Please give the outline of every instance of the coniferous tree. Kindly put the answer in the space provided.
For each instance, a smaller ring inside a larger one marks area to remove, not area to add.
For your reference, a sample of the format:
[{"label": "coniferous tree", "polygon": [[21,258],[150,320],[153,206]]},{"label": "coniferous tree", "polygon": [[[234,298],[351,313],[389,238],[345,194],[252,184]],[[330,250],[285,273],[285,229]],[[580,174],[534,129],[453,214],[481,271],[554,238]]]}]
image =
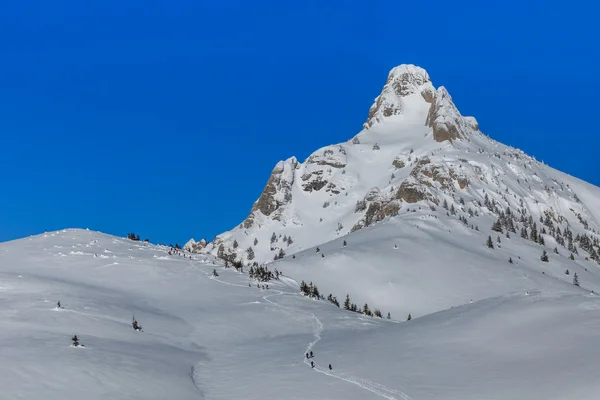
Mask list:
[{"label": "coniferous tree", "polygon": [[577,273],[574,273],[573,280],[573,284],[576,286],[580,286],[578,277]]},{"label": "coniferous tree", "polygon": [[246,251],[247,252],[247,256],[248,260],[253,260],[255,258],[255,254],[253,249],[251,248],[253,247],[248,247]]},{"label": "coniferous tree", "polygon": [[412,317],[410,313],[409,314],[407,318],[407,321],[409,321],[413,318]]},{"label": "coniferous tree", "polygon": [[501,240],[499,234],[497,238],[497,243],[500,244],[501,244]]},{"label": "coniferous tree", "polygon": [[390,312],[388,312],[387,317],[387,319],[391,319],[391,316]]},{"label": "coniferous tree", "polygon": [[543,253],[540,259],[544,262],[548,262],[549,260],[546,250],[543,250]]},{"label": "coniferous tree", "polygon": [[488,248],[493,249],[494,249],[493,240],[492,242],[491,236],[488,236],[487,245]]},{"label": "coniferous tree", "polygon": [[256,237],[254,240],[254,245],[255,247],[258,243],[258,239]]},{"label": "coniferous tree", "polygon": [[493,224],[491,229],[496,232],[503,233],[502,225],[500,219],[499,219]]},{"label": "coniferous tree", "polygon": [[234,240],[233,245],[233,247],[235,250],[238,246],[238,244],[237,240]]},{"label": "coniferous tree", "polygon": [[272,244],[277,241],[277,237],[275,233],[276,232],[273,232],[270,240],[271,244]]},{"label": "coniferous tree", "polygon": [[570,259],[573,260],[575,259],[573,253],[570,254]]},{"label": "coniferous tree", "polygon": [[351,304],[349,296],[349,294],[347,294],[347,296],[344,302],[344,309],[346,310],[350,310],[351,308]]},{"label": "coniferous tree", "polygon": [[525,225],[521,230],[521,238],[528,239],[529,239],[528,233],[527,232],[527,228],[526,230]]},{"label": "coniferous tree", "polygon": [[370,314],[370,310],[367,303],[366,302],[363,308],[363,312],[365,315],[369,315]]}]

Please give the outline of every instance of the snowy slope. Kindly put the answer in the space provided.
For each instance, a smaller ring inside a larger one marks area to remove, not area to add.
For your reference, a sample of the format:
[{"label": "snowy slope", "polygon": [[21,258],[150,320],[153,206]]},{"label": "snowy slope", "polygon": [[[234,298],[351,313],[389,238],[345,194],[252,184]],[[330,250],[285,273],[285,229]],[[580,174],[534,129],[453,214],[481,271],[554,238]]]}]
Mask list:
[{"label": "snowy slope", "polygon": [[[211,256],[195,255],[193,260],[167,254],[168,249],[90,231],[70,229],[0,244],[0,297],[2,301],[0,339],[3,344],[0,379],[0,398],[89,399],[234,399],[458,399],[596,399],[600,391],[594,372],[600,367],[595,333],[600,327],[600,299],[581,288],[543,274],[529,279],[544,289],[486,298],[406,322],[368,317],[343,310],[325,301],[312,300],[299,295],[297,279],[286,271],[279,281],[270,281],[268,290],[259,290],[246,274],[214,265]],[[86,348],[70,348],[70,336],[77,334]],[[131,331],[132,313],[141,322],[145,332]],[[312,369],[303,354],[313,350],[316,367]],[[54,308],[59,299],[64,309]],[[220,277],[210,277],[215,268]],[[366,229],[355,234],[368,235]]]},{"label": "snowy slope", "polygon": [[[270,262],[283,256],[279,268],[292,271],[303,279],[317,283],[321,290],[341,298],[348,293],[360,303],[368,302],[394,313],[421,315],[472,300],[507,294],[515,290],[540,288],[534,276],[543,272],[569,282],[573,276],[563,274],[567,268],[577,271],[590,290],[595,289],[600,255],[600,189],[549,167],[518,150],[495,141],[482,134],[475,118],[462,116],[444,87],[435,88],[425,70],[410,64],[392,68],[385,86],[371,108],[363,130],[348,142],[320,148],[301,164],[294,157],[278,163],[250,214],[238,227],[219,235],[201,251],[231,261],[237,260],[246,264]],[[492,225],[500,217],[513,223],[502,227],[502,232],[491,231]],[[533,230],[543,234],[544,244],[529,239]],[[549,254],[549,263],[541,263],[540,258],[545,249]],[[485,247],[488,236],[493,238],[495,249]],[[522,229],[527,231],[527,239],[521,238]],[[579,240],[585,234],[589,245]],[[502,248],[496,246],[500,235]],[[324,251],[317,255],[316,246]],[[346,239],[348,248],[341,247]],[[575,261],[568,259],[573,252]],[[512,256],[514,264],[507,264]]]}]

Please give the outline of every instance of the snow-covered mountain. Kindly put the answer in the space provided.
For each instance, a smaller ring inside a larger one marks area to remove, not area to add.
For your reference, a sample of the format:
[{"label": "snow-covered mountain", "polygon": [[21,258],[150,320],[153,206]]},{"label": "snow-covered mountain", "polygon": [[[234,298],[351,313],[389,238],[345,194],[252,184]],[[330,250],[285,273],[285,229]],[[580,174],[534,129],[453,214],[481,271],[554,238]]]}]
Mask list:
[{"label": "snow-covered mountain", "polygon": [[[232,268],[226,269],[210,255],[168,255],[168,248],[85,230],[67,229],[0,244],[0,340],[3,349],[0,364],[0,399],[182,399],[343,399],[432,400],[527,399],[536,400],[597,399],[600,387],[596,378],[600,357],[595,351],[600,320],[600,298],[582,286],[600,287],[600,275],[596,269],[584,270],[584,263],[576,262],[570,268],[581,274],[582,288],[533,270],[533,259],[538,251],[528,253],[526,244],[518,250],[529,266],[497,262],[486,269],[474,262],[469,269],[448,265],[448,274],[459,275],[465,288],[485,275],[490,281],[501,280],[506,287],[520,280],[513,293],[459,305],[409,321],[372,317],[340,309],[330,303],[302,296],[294,273],[285,271],[281,278],[261,283]],[[347,260],[364,253],[376,254],[392,245],[381,240],[399,226],[385,222],[351,234],[361,245],[348,242]],[[425,241],[414,240],[415,253],[422,252],[436,240],[425,240],[437,228],[423,224],[419,230]],[[396,263],[404,278],[410,280],[417,271],[408,264]],[[545,270],[556,272],[563,260],[551,254]],[[466,249],[470,255],[479,244],[457,246],[455,258]],[[338,274],[340,284],[358,279],[350,274]],[[135,332],[130,325],[134,316],[143,327],[143,332]],[[443,235],[440,229],[438,240],[458,240],[462,235]],[[76,335],[85,347],[71,347],[71,336]],[[329,255],[335,253],[332,243],[323,246]],[[541,290],[519,290],[529,285]],[[298,254],[297,261],[313,256]],[[284,269],[292,269],[291,259]],[[378,273],[373,266],[368,273]]]},{"label": "snow-covered mountain", "polygon": [[[563,271],[570,265],[596,270],[600,255],[600,189],[554,169],[516,149],[493,140],[482,133],[475,118],[462,116],[444,87],[435,88],[425,70],[413,65],[401,65],[391,70],[384,88],[371,107],[362,131],[347,142],[324,147],[314,152],[301,164],[294,156],[276,165],[259,199],[254,204],[248,217],[233,229],[219,235],[202,251],[230,261],[238,260],[245,264],[269,262],[277,258],[283,269],[292,269],[304,279],[317,281],[336,296],[355,293],[360,301],[426,313],[449,307],[449,297],[459,304],[472,299],[504,294],[519,285],[509,279],[510,285],[498,284],[507,279],[503,274],[523,275],[523,265],[566,279]],[[465,279],[461,270],[472,270],[472,275],[465,283],[455,282],[454,276]],[[544,249],[550,254],[550,264],[542,263],[540,258]],[[491,235],[495,249],[487,248],[487,238]],[[355,279],[341,281],[339,275],[352,275]],[[555,270],[547,270],[554,263],[561,266]]]}]

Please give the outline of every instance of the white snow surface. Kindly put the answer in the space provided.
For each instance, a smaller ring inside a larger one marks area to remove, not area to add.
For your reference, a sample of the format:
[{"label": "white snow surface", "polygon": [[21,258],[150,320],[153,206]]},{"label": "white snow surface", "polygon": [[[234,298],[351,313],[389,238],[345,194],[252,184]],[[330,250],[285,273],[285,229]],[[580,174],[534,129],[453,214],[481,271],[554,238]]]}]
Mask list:
[{"label": "white snow surface", "polygon": [[[0,364],[0,398],[13,399],[351,399],[464,399],[598,399],[600,384],[596,378],[600,362],[597,333],[600,328],[600,298],[589,291],[600,286],[598,268],[551,255],[551,261],[542,268],[532,260],[540,253],[525,244],[504,245],[502,252],[520,252],[521,260],[512,266],[491,250],[477,249],[479,238],[461,244],[460,235],[445,233],[435,218],[422,218],[416,213],[407,220],[386,221],[348,236],[348,246],[340,250],[336,240],[321,247],[338,260],[312,266],[311,275],[321,268],[345,285],[357,279],[370,285],[386,281],[394,268],[402,272],[391,286],[416,307],[413,316],[437,308],[445,309],[406,322],[403,314],[394,315],[403,321],[372,318],[340,309],[328,302],[309,299],[298,293],[298,274],[311,266],[312,251],[273,265],[284,269],[280,281],[270,281],[268,290],[259,290],[247,275],[221,267],[211,255],[194,255],[192,260],[166,254],[169,249],[85,230],[67,229],[0,244],[0,279],[2,360]],[[446,260],[461,259],[460,252],[468,253],[461,261],[437,262],[433,250],[419,265],[417,255],[443,241],[457,253],[446,254]],[[386,263],[380,270],[369,265],[364,276],[335,272],[350,263],[353,269],[370,255],[377,254],[377,264]],[[566,266],[581,274],[582,288],[571,285],[559,272]],[[393,250],[392,235],[404,236],[408,242]],[[145,331],[136,333],[130,328],[133,314]],[[70,338],[76,333],[85,348],[71,348]],[[435,278],[435,289],[415,284]],[[380,302],[389,297],[387,284],[382,284]],[[314,351],[314,370],[303,354]],[[463,289],[479,296],[471,301],[462,294]],[[110,260],[94,256],[106,252]],[[419,229],[409,227],[421,220]],[[64,309],[55,309],[58,299]],[[220,275],[211,277],[214,268]],[[474,284],[483,286],[474,292]]]}]

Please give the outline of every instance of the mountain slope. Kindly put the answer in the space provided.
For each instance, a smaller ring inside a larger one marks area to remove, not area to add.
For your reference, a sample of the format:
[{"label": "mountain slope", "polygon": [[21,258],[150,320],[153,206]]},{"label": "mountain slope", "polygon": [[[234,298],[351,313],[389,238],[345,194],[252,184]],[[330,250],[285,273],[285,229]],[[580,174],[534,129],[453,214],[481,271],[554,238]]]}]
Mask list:
[{"label": "mountain slope", "polygon": [[[316,301],[300,295],[296,278],[286,271],[280,280],[269,281],[269,290],[260,290],[248,275],[220,267],[211,256],[197,255],[191,260],[168,254],[168,248],[137,242],[85,230],[69,229],[0,244],[0,298],[4,306],[0,310],[0,338],[4,344],[0,378],[2,398],[87,399],[282,399],[379,399],[398,400],[457,399],[474,400],[484,398],[551,400],[596,398],[599,388],[594,374],[599,366],[595,333],[600,327],[600,298],[580,288],[540,274],[536,280],[544,290],[492,297],[405,322],[368,317],[340,309],[325,301]],[[370,244],[365,240],[356,252],[378,253],[377,238],[366,230],[388,227],[387,222],[352,234],[374,238]],[[70,348],[70,337],[76,333],[85,348]],[[132,313],[145,330],[135,333],[131,328]],[[314,358],[305,360],[305,353],[314,351]],[[63,309],[54,308],[59,299]],[[214,269],[220,276],[211,277]]]}]

